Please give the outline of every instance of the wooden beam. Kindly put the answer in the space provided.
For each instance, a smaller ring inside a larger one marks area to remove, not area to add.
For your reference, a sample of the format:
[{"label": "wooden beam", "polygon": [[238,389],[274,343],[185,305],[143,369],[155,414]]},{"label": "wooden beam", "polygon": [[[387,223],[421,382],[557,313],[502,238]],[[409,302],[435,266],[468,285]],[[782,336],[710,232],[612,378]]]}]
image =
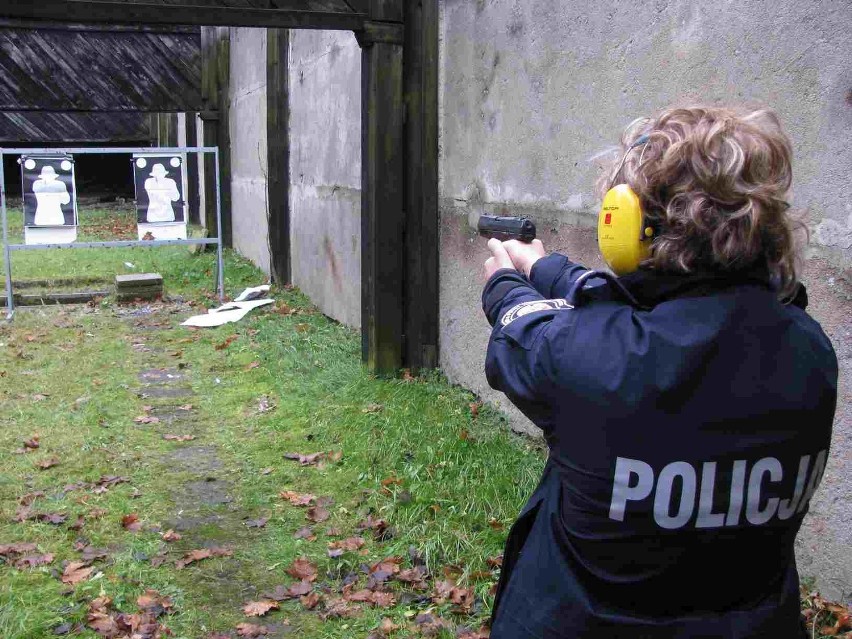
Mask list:
[{"label": "wooden beam", "polygon": [[[195,153],[187,153],[186,164],[187,188],[187,192],[186,196],[188,221],[192,224],[201,224],[200,207],[199,184],[199,154]],[[192,147],[198,146],[198,129],[196,112],[185,113],[186,147]]]},{"label": "wooden beam", "polygon": [[290,213],[289,192],[290,180],[289,137],[289,31],[282,29],[267,29],[267,166],[268,228],[271,268],[274,281],[282,285],[291,283],[290,254]]},{"label": "wooden beam", "polygon": [[[219,175],[222,216],[222,238],[225,245],[230,247],[232,242],[231,227],[230,135],[229,128],[230,37],[228,27],[204,27],[202,31],[202,98],[205,108],[201,115],[204,125],[203,137],[205,146],[219,146]],[[205,225],[212,237],[216,232],[216,204],[215,163],[213,154],[204,154]]]},{"label": "wooden beam", "polygon": [[25,20],[0,18],[0,28],[7,29],[53,31],[94,33],[150,33],[179,35],[198,34],[198,26],[162,25],[154,25],[136,24],[128,25],[106,24],[96,24],[53,22],[42,20]]},{"label": "wooden beam", "polygon": [[[9,18],[74,22],[124,24],[170,24],[212,26],[231,26],[343,30],[358,30],[366,16],[357,13],[279,9],[262,9],[240,6],[226,7],[201,3],[163,4],[98,0],[4,0],[0,5],[0,18]],[[384,11],[384,5],[393,4],[399,0],[372,0],[378,4],[382,15],[396,15],[391,11]],[[393,21],[393,17],[381,18]],[[397,21],[401,21],[401,12]]]},{"label": "wooden beam", "polygon": [[406,264],[405,294],[405,364],[414,370],[436,368],[438,364],[439,317],[439,252],[438,165],[438,82],[439,40],[438,0],[422,0],[405,4],[404,94],[406,110],[405,141],[405,252]]},{"label": "wooden beam", "polygon": [[403,134],[404,109],[402,91],[403,48],[400,44],[371,43],[360,40],[362,48],[362,279],[362,357],[369,370],[378,374],[394,374],[403,366],[404,253]]}]

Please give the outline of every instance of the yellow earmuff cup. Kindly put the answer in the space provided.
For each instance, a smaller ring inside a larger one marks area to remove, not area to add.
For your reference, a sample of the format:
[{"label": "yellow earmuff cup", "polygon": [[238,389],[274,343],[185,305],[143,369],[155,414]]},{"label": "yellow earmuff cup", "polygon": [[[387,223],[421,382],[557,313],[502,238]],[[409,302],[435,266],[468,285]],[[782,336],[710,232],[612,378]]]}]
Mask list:
[{"label": "yellow earmuff cup", "polygon": [[598,221],[598,241],[601,255],[613,272],[619,276],[628,274],[638,269],[639,265],[649,254],[651,242],[647,237],[647,229],[643,228],[643,214],[639,198],[628,184],[619,184],[610,189],[605,195]]}]

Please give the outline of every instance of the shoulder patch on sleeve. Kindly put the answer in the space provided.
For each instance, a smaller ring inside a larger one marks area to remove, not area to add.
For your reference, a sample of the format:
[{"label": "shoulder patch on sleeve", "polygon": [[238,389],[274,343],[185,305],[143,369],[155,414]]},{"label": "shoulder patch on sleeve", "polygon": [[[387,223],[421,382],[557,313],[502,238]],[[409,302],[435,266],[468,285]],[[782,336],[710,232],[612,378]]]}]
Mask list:
[{"label": "shoulder patch on sleeve", "polygon": [[538,300],[520,303],[512,308],[504,314],[501,320],[502,326],[507,326],[515,320],[528,314],[536,312],[570,310],[575,308],[564,299],[552,299],[548,300]]}]

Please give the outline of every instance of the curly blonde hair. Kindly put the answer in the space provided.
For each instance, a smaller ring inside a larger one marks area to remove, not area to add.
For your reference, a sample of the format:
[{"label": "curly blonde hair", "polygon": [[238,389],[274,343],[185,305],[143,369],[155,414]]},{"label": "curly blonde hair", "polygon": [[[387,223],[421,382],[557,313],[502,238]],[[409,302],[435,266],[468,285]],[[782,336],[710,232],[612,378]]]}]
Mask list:
[{"label": "curly blonde hair", "polygon": [[[776,114],[770,109],[748,110],[698,106],[667,109],[654,118],[636,120],[627,127],[621,139],[622,154],[627,154],[620,169],[613,165],[598,183],[601,197],[613,183],[628,183],[639,196],[647,221],[659,230],[643,267],[668,272],[689,272],[704,270],[727,273],[758,268],[765,268],[780,286],[780,297],[789,297],[796,290],[798,263],[793,231],[802,226],[788,214],[787,194],[792,182],[791,144]],[[646,135],[648,140],[631,148],[640,137]]]}]

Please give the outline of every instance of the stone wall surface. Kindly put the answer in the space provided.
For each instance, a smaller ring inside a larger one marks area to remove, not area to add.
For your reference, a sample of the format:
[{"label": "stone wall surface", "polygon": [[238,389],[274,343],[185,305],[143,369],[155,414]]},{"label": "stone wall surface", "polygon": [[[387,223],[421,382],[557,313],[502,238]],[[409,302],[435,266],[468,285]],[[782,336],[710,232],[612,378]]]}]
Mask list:
[{"label": "stone wall surface", "polygon": [[266,33],[264,29],[244,28],[231,28],[230,121],[231,155],[232,222],[234,248],[269,275],[271,266],[268,239],[267,159],[266,74]]},{"label": "stone wall surface", "polygon": [[848,469],[852,447],[852,284],[852,204],[846,194],[852,167],[852,72],[848,53],[852,48],[852,4],[842,1],[745,0],[704,3],[691,0],[579,3],[551,0],[443,0],[441,18],[441,365],[451,379],[506,409],[514,429],[534,433],[536,429],[487,386],[482,370],[489,328],[480,310],[481,274],[487,251],[470,226],[482,212],[532,216],[545,245],[589,266],[600,266],[594,230],[597,202],[592,191],[601,159],[610,155],[623,127],[632,120],[673,104],[705,103],[767,105],[778,111],[795,144],[794,207],[805,210],[812,233],[805,278],[812,299],[810,310],[833,340],[841,365],[841,384],[830,465],[798,542],[801,574],[815,577],[827,595],[848,598],[852,592],[852,482]]},{"label": "stone wall surface", "polygon": [[290,181],[292,267],[293,281],[327,315],[350,326],[360,327],[361,295],[360,290],[361,268],[360,258],[361,216],[361,113],[360,109],[361,51],[352,33],[327,31],[291,31],[290,66]]}]

